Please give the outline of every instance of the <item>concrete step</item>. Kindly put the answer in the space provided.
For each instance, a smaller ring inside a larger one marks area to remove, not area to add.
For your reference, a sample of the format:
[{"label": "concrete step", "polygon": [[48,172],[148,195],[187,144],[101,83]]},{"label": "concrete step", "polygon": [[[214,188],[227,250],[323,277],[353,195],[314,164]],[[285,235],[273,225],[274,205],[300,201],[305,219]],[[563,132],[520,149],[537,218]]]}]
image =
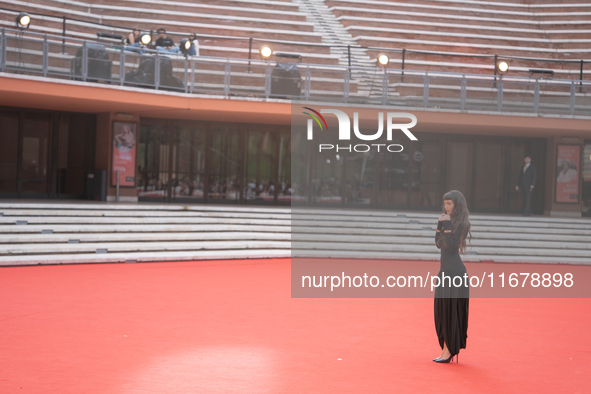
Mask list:
[{"label": "concrete step", "polygon": [[33,243],[54,244],[62,244],[95,243],[108,242],[112,243],[121,242],[137,242],[139,243],[169,241],[171,242],[213,240],[211,241],[258,240],[267,240],[288,241],[292,240],[289,232],[219,231],[211,231],[211,229],[204,230],[200,232],[186,232],[128,233],[104,233],[78,234],[74,233],[62,234],[12,234],[0,237],[0,248],[7,244],[14,248],[19,248],[19,243],[24,245]]},{"label": "concrete step", "polygon": [[[265,207],[213,205],[94,203],[48,203],[8,202],[0,204],[0,265],[143,261],[178,261],[195,259],[286,257],[304,254],[318,257],[438,260],[440,252],[434,242],[438,213],[382,210],[352,210],[340,209]],[[468,255],[461,257],[465,261],[591,264],[591,220],[586,218],[524,217],[512,215],[471,214],[472,241],[468,245]]]},{"label": "concrete step", "polygon": [[[415,260],[439,261],[440,257],[439,251],[436,253],[428,253],[424,252],[416,253],[400,253],[367,251],[360,252],[338,251],[298,250],[296,254],[292,249],[291,258],[335,258],[354,259]],[[513,256],[467,255],[469,256],[461,256],[463,262],[484,262],[509,263],[557,264],[591,265],[588,258],[564,257],[563,256],[551,258],[538,256]]]},{"label": "concrete step", "polygon": [[109,224],[98,225],[90,224],[82,226],[78,225],[54,225],[50,226],[44,225],[6,226],[0,225],[0,230],[1,238],[4,239],[10,234],[19,234],[29,236],[40,234],[42,235],[61,234],[96,234],[123,233],[138,233],[143,234],[168,232],[169,233],[198,232],[219,231],[242,231],[269,232],[291,232],[291,226],[255,225],[240,225],[214,224],[210,223],[202,224],[173,224],[161,223],[148,226],[141,224],[121,225],[113,226]]},{"label": "concrete step", "polygon": [[128,242],[68,243],[60,244],[24,244],[0,245],[0,256],[13,255],[63,254],[74,253],[95,253],[97,254],[115,252],[142,252],[155,251],[159,252],[166,251],[189,251],[212,250],[236,250],[259,249],[277,249],[290,250],[290,241],[260,241],[246,237],[246,240],[233,241],[227,240],[214,240],[183,242],[136,242],[132,243]]},{"label": "concrete step", "polygon": [[290,254],[289,250],[276,249],[252,249],[250,250],[219,250],[197,251],[175,251],[153,252],[127,253],[76,254],[35,255],[7,256],[0,256],[0,266],[16,266],[31,265],[87,263],[121,263],[182,261],[209,260],[248,259],[281,258],[289,258]]},{"label": "concrete step", "polygon": [[32,224],[46,224],[44,225],[69,223],[78,224],[109,224],[113,225],[122,224],[155,224],[170,223],[187,224],[192,223],[196,224],[203,223],[222,223],[265,224],[274,225],[278,224],[289,225],[289,221],[277,221],[264,218],[259,218],[255,219],[238,217],[234,218],[224,218],[220,217],[216,218],[197,217],[193,218],[173,217],[142,217],[138,218],[130,217],[50,217],[17,216],[13,217],[0,217],[0,225],[5,224],[15,224],[18,226]]}]

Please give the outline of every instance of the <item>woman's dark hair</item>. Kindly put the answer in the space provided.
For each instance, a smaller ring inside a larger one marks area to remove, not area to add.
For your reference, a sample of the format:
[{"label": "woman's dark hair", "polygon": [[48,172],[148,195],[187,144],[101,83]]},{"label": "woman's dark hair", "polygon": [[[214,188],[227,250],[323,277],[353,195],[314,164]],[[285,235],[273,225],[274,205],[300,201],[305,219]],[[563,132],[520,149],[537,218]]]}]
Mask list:
[{"label": "woman's dark hair", "polygon": [[[471,226],[469,219],[469,212],[466,200],[463,194],[457,190],[452,190],[444,194],[443,201],[448,200],[453,201],[454,207],[451,216],[452,233],[457,235],[458,228],[461,228],[461,239],[459,249],[460,253],[466,255],[466,238],[469,236],[470,245],[472,237],[470,230]],[[444,202],[442,204],[442,210],[445,214],[445,207]],[[442,237],[438,242],[444,238]]]}]

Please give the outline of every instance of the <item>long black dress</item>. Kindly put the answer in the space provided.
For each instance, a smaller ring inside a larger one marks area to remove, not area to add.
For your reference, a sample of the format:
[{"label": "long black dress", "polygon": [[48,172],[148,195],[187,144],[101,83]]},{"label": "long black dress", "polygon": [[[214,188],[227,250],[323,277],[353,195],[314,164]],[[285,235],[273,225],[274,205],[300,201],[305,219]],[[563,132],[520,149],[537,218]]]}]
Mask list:
[{"label": "long black dress", "polygon": [[[439,221],[435,239],[436,245],[441,249],[440,270],[438,274],[440,281],[440,286],[435,288],[434,309],[434,314],[436,331],[441,348],[443,349],[445,343],[452,356],[459,353],[460,349],[465,349],[467,336],[469,303],[469,284],[464,276],[467,272],[459,254],[459,246],[461,242],[462,226],[458,226],[457,234],[445,230],[452,230],[451,220]],[[454,277],[459,277],[463,280],[456,278],[454,283]]]}]

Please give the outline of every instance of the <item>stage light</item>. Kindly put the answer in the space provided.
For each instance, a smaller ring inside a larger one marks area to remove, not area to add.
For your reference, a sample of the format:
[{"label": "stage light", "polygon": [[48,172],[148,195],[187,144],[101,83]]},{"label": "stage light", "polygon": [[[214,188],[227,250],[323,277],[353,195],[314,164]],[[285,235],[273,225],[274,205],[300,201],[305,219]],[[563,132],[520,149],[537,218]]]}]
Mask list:
[{"label": "stage light", "polygon": [[140,43],[144,45],[149,45],[151,42],[152,38],[150,34],[144,33],[140,33],[139,37],[138,38]]},{"label": "stage light", "polygon": [[31,18],[28,13],[24,12],[22,12],[17,15],[16,20],[16,25],[20,30],[28,29],[30,25],[31,19]]},{"label": "stage light", "polygon": [[192,44],[191,40],[185,38],[181,40],[180,43],[179,47],[182,53],[186,55],[187,53],[188,55],[188,50],[191,48]]},{"label": "stage light", "polygon": [[266,59],[270,58],[272,54],[272,51],[270,47],[266,45],[260,48],[260,53],[263,58]]},{"label": "stage light", "polygon": [[384,66],[388,65],[389,61],[389,57],[385,54],[380,54],[377,59],[379,64],[382,66]]},{"label": "stage light", "polygon": [[499,61],[498,63],[497,61],[496,68],[497,72],[502,75],[507,73],[509,69],[509,66],[507,62],[505,61]]}]

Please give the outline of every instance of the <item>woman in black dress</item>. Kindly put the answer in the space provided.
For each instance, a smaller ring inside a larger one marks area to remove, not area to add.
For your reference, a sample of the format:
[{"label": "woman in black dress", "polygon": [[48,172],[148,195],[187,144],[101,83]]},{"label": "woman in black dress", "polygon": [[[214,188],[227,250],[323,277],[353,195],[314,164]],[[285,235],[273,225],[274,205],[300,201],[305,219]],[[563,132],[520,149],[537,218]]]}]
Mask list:
[{"label": "woman in black dress", "polygon": [[434,309],[435,325],[439,343],[442,349],[441,355],[432,361],[443,363],[449,363],[452,358],[459,354],[460,349],[465,349],[467,336],[469,301],[469,283],[464,276],[467,272],[459,253],[466,254],[466,239],[469,233],[471,238],[469,216],[466,200],[461,191],[453,190],[443,195],[443,212],[439,218],[435,239],[436,246],[441,249],[440,270],[438,274],[439,278],[439,286],[435,288]]}]

